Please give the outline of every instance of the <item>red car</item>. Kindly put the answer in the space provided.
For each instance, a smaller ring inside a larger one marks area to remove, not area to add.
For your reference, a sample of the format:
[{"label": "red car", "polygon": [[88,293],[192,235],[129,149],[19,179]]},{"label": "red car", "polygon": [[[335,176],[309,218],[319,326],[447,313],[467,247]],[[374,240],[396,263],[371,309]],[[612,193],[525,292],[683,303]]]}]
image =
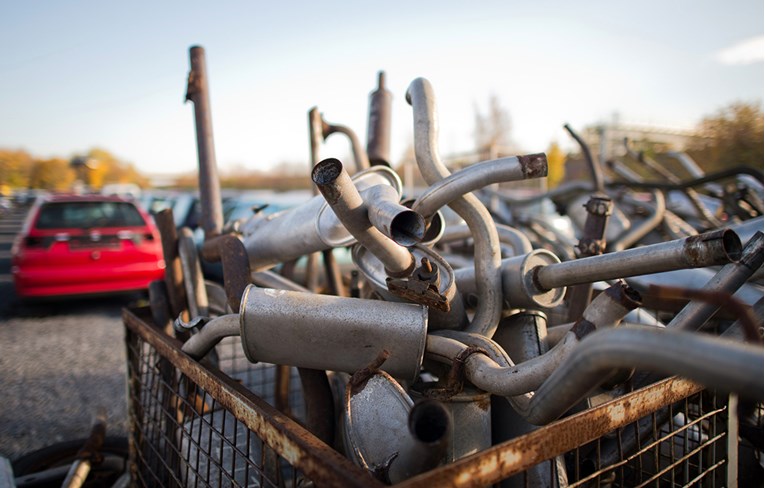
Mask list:
[{"label": "red car", "polygon": [[39,200],[30,211],[21,233],[17,237],[12,250],[12,270],[17,296],[21,298],[54,297],[134,291],[146,289],[151,281],[163,278],[165,265],[158,230],[149,216],[132,202],[113,196],[91,195],[55,195]]}]

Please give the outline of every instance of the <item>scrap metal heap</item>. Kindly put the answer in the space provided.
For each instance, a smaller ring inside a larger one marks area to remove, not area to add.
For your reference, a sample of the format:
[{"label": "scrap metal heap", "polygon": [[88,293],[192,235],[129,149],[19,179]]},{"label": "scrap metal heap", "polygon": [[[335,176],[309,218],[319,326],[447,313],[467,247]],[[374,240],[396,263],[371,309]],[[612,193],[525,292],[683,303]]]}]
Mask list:
[{"label": "scrap metal heap", "polygon": [[[412,109],[415,161],[427,188],[415,195],[404,194],[401,181],[389,164],[391,94],[385,87],[383,74],[370,98],[369,133],[366,150],[350,128],[327,123],[315,107],[308,112],[314,198],[294,208],[223,226],[212,136],[203,49],[194,47],[187,98],[194,103],[198,138],[200,190],[205,241],[200,252],[188,230],[175,231],[167,215],[159,214],[167,265],[166,282],[152,288],[152,312],[156,323],[176,325],[167,331],[185,341],[182,350],[195,360],[215,362],[215,347],[224,337],[237,336],[248,361],[297,367],[303,387],[307,429],[385,483],[396,483],[522,435],[601,401],[675,375],[756,405],[763,400],[762,175],[743,168],[706,176],[685,154],[676,156],[696,171],[692,179],[682,180],[644,155],[628,152],[623,160],[599,164],[573,130],[566,126],[588,159],[591,181],[569,181],[552,190],[522,197],[503,189],[507,182],[547,177],[547,158],[541,153],[483,161],[451,173],[440,157],[435,92],[428,79],[412,80],[405,97]],[[541,479],[553,473],[558,485],[567,484],[567,467],[558,457],[526,473],[530,486],[548,486]],[[318,157],[324,140],[335,132],[349,137],[352,161]],[[224,281],[220,285],[203,279],[199,259],[222,263]],[[627,161],[637,161],[660,178],[651,180],[630,172]],[[726,198],[725,182],[729,180],[746,199]],[[560,215],[543,214],[538,209],[552,202]],[[678,196],[689,205],[670,209],[669,200]],[[556,217],[572,223],[573,234],[555,223]]]}]

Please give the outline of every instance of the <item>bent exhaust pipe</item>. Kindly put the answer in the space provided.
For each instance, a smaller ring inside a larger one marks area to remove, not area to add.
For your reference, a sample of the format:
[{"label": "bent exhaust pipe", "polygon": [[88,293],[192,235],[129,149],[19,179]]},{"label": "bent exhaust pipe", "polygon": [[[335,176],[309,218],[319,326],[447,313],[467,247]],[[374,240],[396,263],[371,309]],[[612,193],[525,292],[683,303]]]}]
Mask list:
[{"label": "bent exhaust pipe", "polygon": [[548,172],[546,154],[540,153],[513,157],[509,157],[476,163],[434,183],[414,202],[412,209],[421,214],[427,221],[439,209],[466,194],[492,184],[533,178],[546,177]]},{"label": "bent exhaust pipe", "polygon": [[731,393],[761,401],[763,396],[763,356],[762,347],[722,340],[701,334],[642,327],[622,327],[614,329],[605,329],[589,335],[574,352],[535,393],[525,415],[528,421],[538,425],[546,424],[556,419],[579,401],[596,386],[602,383],[607,374],[616,369],[631,368],[681,376],[698,382],[709,388]]},{"label": "bent exhaust pipe", "polygon": [[[371,214],[375,216],[374,220],[390,235],[402,238],[413,238],[412,234],[420,230],[420,238],[424,232],[424,223],[420,226],[415,212],[386,198],[370,212],[341,162],[333,157],[320,162],[313,168],[312,179],[337,217],[358,242],[384,263],[386,271],[394,277],[408,276],[414,270],[414,259],[407,249],[399,245],[374,226],[370,226]],[[415,228],[408,227],[410,223],[415,223]],[[378,191],[377,196],[386,195]],[[393,225],[404,227],[399,229]]]},{"label": "bent exhaust pipe", "polygon": [[[241,226],[244,241],[253,271],[262,271],[282,262],[286,262],[307,255],[335,247],[342,247],[352,244],[355,240],[331,209],[323,196],[318,195],[294,208],[267,216],[257,215],[251,218]],[[401,188],[401,181],[392,169],[382,166],[376,166],[355,175],[352,179],[353,183],[359,191],[378,185],[391,186],[400,196]]]},{"label": "bent exhaust pipe", "polygon": [[[466,329],[470,332],[476,332],[491,337],[498,325],[502,310],[502,284],[500,262],[499,239],[490,214],[486,207],[473,195],[467,194],[453,201],[450,205],[465,221],[471,230],[475,241],[474,257],[478,292],[481,297],[472,320]],[[435,98],[432,87],[425,78],[416,78],[407,89],[406,97],[413,109],[415,153],[416,159],[422,175],[428,184],[432,185],[449,176],[450,172],[440,159],[437,143],[438,135]]]},{"label": "bent exhaust pipe", "polygon": [[514,364],[501,347],[488,347],[493,341],[486,339],[477,344],[473,335],[452,331],[440,331],[436,334],[429,334],[425,357],[440,362],[451,363],[467,347],[463,341],[471,345],[476,345],[490,352],[490,356],[479,354],[472,354],[465,361],[465,376],[474,386],[493,394],[505,397],[519,397],[538,388],[574,350],[581,339],[599,328],[613,327],[616,322],[639,304],[636,299],[637,293],[622,284],[618,283],[592,301],[585,311],[585,318],[579,320],[553,348],[543,354],[528,358],[519,364]]}]

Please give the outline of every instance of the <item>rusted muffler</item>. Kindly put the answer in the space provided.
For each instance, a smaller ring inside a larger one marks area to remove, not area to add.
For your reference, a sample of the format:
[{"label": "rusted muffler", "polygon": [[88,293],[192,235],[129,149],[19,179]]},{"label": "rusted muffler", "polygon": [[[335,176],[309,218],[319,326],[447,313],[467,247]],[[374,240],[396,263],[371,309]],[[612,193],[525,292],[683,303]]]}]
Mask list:
[{"label": "rusted muffler", "polygon": [[452,416],[441,402],[426,399],[415,403],[397,382],[384,372],[376,371],[367,372],[361,371],[353,376],[346,388],[343,411],[343,431],[346,451],[354,462],[372,472],[375,477],[388,484],[394,484],[431,469],[447,461],[447,454],[454,430]]}]

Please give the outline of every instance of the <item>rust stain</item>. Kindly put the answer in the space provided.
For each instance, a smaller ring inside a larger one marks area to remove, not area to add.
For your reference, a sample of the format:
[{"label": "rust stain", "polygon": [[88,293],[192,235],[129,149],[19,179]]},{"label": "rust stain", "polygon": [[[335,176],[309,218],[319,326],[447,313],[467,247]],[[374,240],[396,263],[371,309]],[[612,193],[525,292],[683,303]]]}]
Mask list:
[{"label": "rust stain", "polygon": [[547,176],[548,172],[548,164],[546,156],[543,152],[534,154],[518,156],[518,159],[522,169],[525,178],[527,179]]},{"label": "rust stain", "polygon": [[410,488],[424,486],[478,487],[493,484],[530,468],[535,465],[583,445],[669,405],[700,391],[702,387],[692,382],[676,378],[670,378],[594,408],[552,423],[528,434],[506,442],[398,484],[398,488]]},{"label": "rust stain", "polygon": [[336,204],[342,198],[342,193],[337,186],[332,184],[341,176],[343,169],[343,165],[338,159],[332,158],[328,158],[316,164],[312,171],[312,180],[319,188],[322,194],[330,205]]},{"label": "rust stain", "polygon": [[363,470],[325,444],[308,431],[220,371],[207,368],[188,357],[180,349],[181,342],[160,334],[130,311],[122,313],[125,326],[153,348],[175,368],[209,397],[215,401],[217,406],[224,408],[280,456],[320,486],[339,487],[380,487],[384,486]]}]

